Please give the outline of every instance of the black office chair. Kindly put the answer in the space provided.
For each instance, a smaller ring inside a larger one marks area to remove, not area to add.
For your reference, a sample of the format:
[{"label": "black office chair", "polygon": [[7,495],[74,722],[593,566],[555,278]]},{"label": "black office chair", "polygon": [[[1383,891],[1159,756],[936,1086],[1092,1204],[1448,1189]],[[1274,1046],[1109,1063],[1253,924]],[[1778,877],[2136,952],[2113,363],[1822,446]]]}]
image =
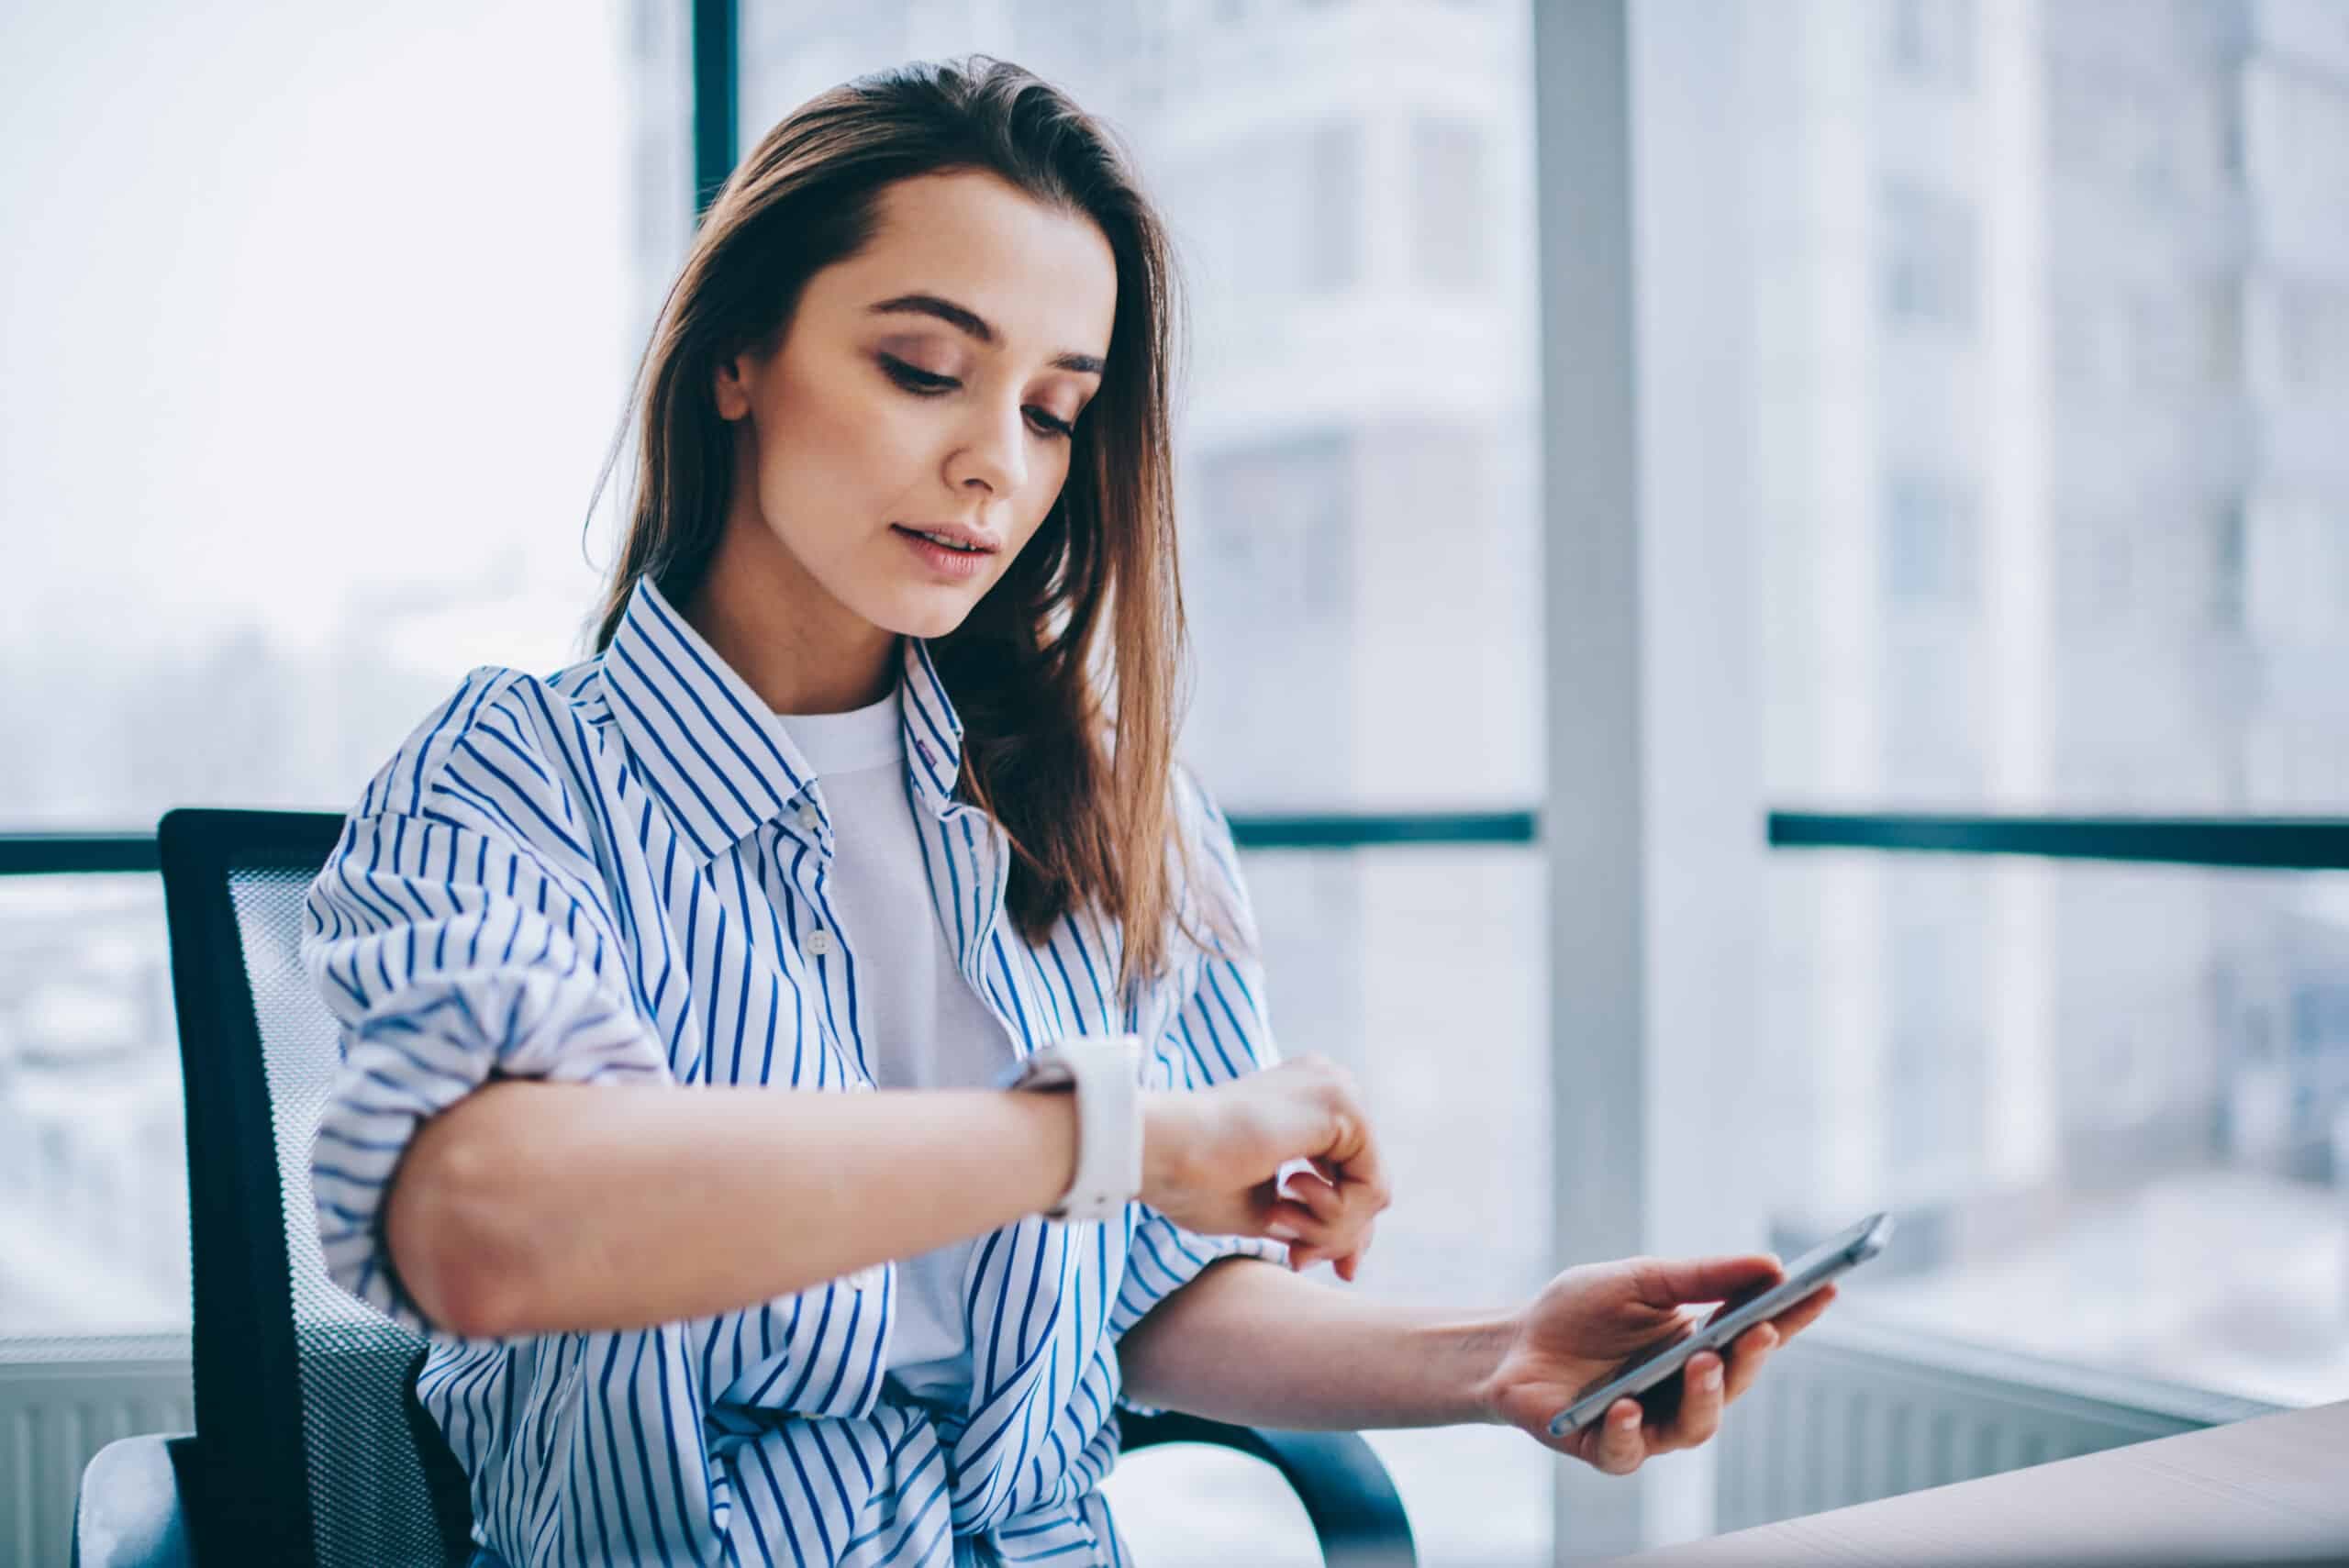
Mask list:
[{"label": "black office chair", "polygon": [[[194,1435],[130,1437],[106,1446],[85,1469],[76,1511],[74,1561],[82,1568],[153,1568],[255,1562],[320,1567],[463,1564],[471,1551],[467,1478],[412,1393],[424,1343],[330,1284],[319,1251],[307,1173],[309,1142],[340,1059],[335,1026],[298,960],[305,894],[341,829],[333,814],[175,809],[161,820],[160,838],[185,1095],[194,1271]],[[1380,1461],[1358,1434],[1264,1431],[1172,1414],[1121,1418],[1125,1451],[1190,1441],[1228,1447],[1274,1464],[1297,1493],[1332,1568],[1408,1568],[1417,1561],[1405,1510]]]}]

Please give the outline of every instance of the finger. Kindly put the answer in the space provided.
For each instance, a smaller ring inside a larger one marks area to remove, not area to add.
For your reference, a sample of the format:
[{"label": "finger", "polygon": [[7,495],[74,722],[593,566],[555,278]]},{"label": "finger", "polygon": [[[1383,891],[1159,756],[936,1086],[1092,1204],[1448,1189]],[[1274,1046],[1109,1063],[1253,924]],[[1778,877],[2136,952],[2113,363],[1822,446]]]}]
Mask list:
[{"label": "finger", "polygon": [[1318,1221],[1299,1205],[1285,1201],[1275,1201],[1267,1207],[1263,1227],[1264,1234],[1272,1240],[1286,1244],[1285,1265],[1294,1272],[1307,1266],[1305,1256],[1308,1250],[1308,1234],[1318,1234],[1322,1229]]},{"label": "finger", "polygon": [[1340,1276],[1350,1284],[1356,1279],[1364,1257],[1369,1249],[1375,1226],[1375,1219],[1366,1226],[1352,1252],[1333,1260],[1333,1267]]},{"label": "finger", "polygon": [[[1320,1255],[1334,1259],[1364,1251],[1378,1211],[1367,1192],[1357,1184],[1336,1190],[1311,1175],[1300,1175],[1294,1181],[1297,1196],[1282,1200],[1283,1221],[1298,1233],[1297,1238],[1311,1244]],[[1298,1209],[1310,1218],[1296,1218]]]},{"label": "finger", "polygon": [[1372,1194],[1357,1184],[1337,1188],[1308,1173],[1293,1176],[1288,1184],[1272,1189],[1264,1195],[1264,1216],[1268,1225],[1279,1223],[1308,1236],[1366,1226],[1378,1211]]},{"label": "finger", "polygon": [[1727,1300],[1741,1294],[1766,1288],[1784,1278],[1783,1267],[1776,1257],[1766,1253],[1688,1260],[1643,1259],[1637,1276],[1642,1294],[1650,1305],[1664,1306]]},{"label": "finger", "polygon": [[[1364,1177],[1360,1163],[1349,1168],[1325,1157],[1315,1156],[1301,1163],[1309,1168],[1340,1201],[1351,1206],[1367,1204],[1375,1213],[1387,1206],[1389,1195]],[[1308,1179],[1301,1176],[1298,1183],[1301,1190],[1308,1190]]]},{"label": "finger", "polygon": [[1773,1323],[1764,1323],[1755,1326],[1739,1337],[1730,1349],[1723,1403],[1733,1401],[1753,1382],[1769,1353],[1782,1340]]},{"label": "finger", "polygon": [[1319,1235],[1302,1238],[1289,1247],[1291,1268],[1299,1272],[1325,1261],[1350,1265],[1339,1270],[1342,1277],[1352,1280],[1351,1267],[1358,1267],[1359,1256],[1367,1247],[1367,1227],[1360,1235],[1352,1235],[1343,1229],[1334,1229]]},{"label": "finger", "polygon": [[1301,1269],[1320,1259],[1341,1256],[1359,1251],[1370,1219],[1360,1215],[1330,1222],[1295,1204],[1276,1205],[1264,1229],[1267,1236],[1290,1244],[1293,1267]]},{"label": "finger", "polygon": [[1284,1202],[1271,1207],[1264,1232],[1272,1239],[1288,1244],[1289,1267],[1300,1271],[1323,1259],[1342,1255],[1358,1250],[1358,1235],[1364,1222],[1330,1224],[1297,1203]]},{"label": "finger", "polygon": [[1301,1272],[1311,1265],[1319,1255],[1313,1244],[1285,1227],[1275,1226],[1270,1233],[1273,1240],[1286,1243],[1285,1265],[1293,1272]]},{"label": "finger", "polygon": [[1653,1437],[1651,1446],[1656,1451],[1697,1447],[1709,1440],[1717,1432],[1724,1402],[1724,1371],[1721,1358],[1709,1351],[1692,1357],[1683,1371],[1683,1388],[1677,1409],[1670,1422]]},{"label": "finger", "polygon": [[1343,1217],[1347,1205],[1345,1198],[1333,1184],[1314,1174],[1300,1174],[1292,1179],[1287,1190],[1290,1200],[1301,1203],[1323,1223],[1334,1223]]},{"label": "finger", "polygon": [[1351,1280],[1353,1273],[1371,1246],[1376,1226],[1376,1211],[1353,1204],[1335,1216],[1323,1235],[1314,1239],[1316,1245],[1334,1262],[1346,1261],[1348,1265],[1340,1269],[1341,1276]]},{"label": "finger", "polygon": [[1643,1412],[1636,1400],[1626,1397],[1611,1406],[1587,1456],[1595,1467],[1609,1474],[1628,1474],[1636,1470],[1648,1452],[1642,1428]]},{"label": "finger", "polygon": [[1303,1203],[1292,1198],[1278,1197],[1266,1206],[1263,1216],[1265,1232],[1284,1240],[1312,1239],[1325,1235],[1330,1228],[1329,1222]]},{"label": "finger", "polygon": [[1342,1189],[1356,1183],[1383,1203],[1388,1188],[1383,1159],[1373,1138],[1366,1117],[1346,1116],[1337,1140],[1320,1154],[1309,1159],[1315,1169]]},{"label": "finger", "polygon": [[1573,1432],[1561,1445],[1563,1450],[1605,1473],[1618,1473],[1625,1461],[1624,1427],[1636,1430],[1643,1418],[1634,1400],[1620,1400],[1599,1416]]}]

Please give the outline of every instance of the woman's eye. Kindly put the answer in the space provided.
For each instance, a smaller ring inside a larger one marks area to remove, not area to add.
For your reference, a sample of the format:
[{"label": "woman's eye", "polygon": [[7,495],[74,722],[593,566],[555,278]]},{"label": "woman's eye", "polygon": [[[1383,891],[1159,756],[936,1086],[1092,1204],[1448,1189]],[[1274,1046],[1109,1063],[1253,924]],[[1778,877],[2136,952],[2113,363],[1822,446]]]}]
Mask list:
[{"label": "woman's eye", "polygon": [[946,391],[960,384],[953,378],[927,372],[885,353],[879,357],[885,371],[896,382],[910,391],[931,394]]},{"label": "woman's eye", "polygon": [[[959,387],[962,384],[954,378],[928,372],[885,353],[877,357],[885,373],[899,384],[907,390],[920,395],[937,395]],[[1062,421],[1042,408],[1030,406],[1024,411],[1034,427],[1042,434],[1054,439],[1069,439],[1073,434],[1074,423]]]}]

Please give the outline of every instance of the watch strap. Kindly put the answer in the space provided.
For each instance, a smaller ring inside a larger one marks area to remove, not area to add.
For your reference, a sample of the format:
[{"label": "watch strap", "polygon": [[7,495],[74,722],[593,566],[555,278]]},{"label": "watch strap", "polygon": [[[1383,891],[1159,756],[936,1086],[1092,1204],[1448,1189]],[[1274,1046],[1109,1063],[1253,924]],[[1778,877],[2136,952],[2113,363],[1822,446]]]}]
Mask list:
[{"label": "watch strap", "polygon": [[1139,1070],[1140,1039],[1132,1035],[1065,1039],[1038,1049],[1005,1076],[1006,1087],[1030,1091],[1073,1090],[1077,1118],[1075,1177],[1059,1204],[1044,1213],[1049,1219],[1071,1223],[1115,1218],[1141,1191],[1142,1133]]}]

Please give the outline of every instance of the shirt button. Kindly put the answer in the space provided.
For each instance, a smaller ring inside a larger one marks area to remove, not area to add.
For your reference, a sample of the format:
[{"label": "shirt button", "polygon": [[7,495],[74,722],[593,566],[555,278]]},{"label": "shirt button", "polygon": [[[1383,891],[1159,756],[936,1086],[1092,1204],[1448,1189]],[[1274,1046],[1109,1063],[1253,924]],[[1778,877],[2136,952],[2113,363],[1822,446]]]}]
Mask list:
[{"label": "shirt button", "polygon": [[828,956],[833,951],[834,944],[830,932],[819,928],[811,930],[805,943],[806,951],[811,955],[818,958]]},{"label": "shirt button", "polygon": [[797,815],[797,819],[801,827],[811,833],[817,831],[820,826],[820,816],[813,805],[803,805]]}]

